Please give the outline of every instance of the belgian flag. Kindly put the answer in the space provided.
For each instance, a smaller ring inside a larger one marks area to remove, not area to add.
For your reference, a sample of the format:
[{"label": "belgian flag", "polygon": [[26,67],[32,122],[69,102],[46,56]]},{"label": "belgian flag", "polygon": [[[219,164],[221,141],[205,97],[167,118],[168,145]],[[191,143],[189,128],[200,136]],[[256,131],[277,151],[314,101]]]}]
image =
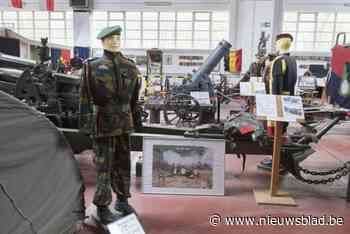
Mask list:
[{"label": "belgian flag", "polygon": [[225,71],[227,71],[233,73],[240,73],[242,68],[242,49],[238,49],[240,50],[231,50],[227,56],[225,56],[224,63],[225,67]]},{"label": "belgian flag", "polygon": [[238,49],[240,50],[230,51],[229,56],[229,71],[232,73],[240,73],[242,68],[242,49]]}]

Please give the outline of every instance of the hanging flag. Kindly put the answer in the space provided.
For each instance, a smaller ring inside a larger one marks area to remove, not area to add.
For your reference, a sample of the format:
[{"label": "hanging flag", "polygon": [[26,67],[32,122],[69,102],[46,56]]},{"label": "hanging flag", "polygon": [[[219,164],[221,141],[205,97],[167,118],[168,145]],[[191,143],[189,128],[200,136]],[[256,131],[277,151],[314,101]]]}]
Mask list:
[{"label": "hanging flag", "polygon": [[232,73],[237,73],[241,72],[242,64],[242,49],[238,49],[240,50],[230,51],[229,58],[229,71]]},{"label": "hanging flag", "polygon": [[50,11],[54,11],[54,7],[55,3],[54,5],[54,0],[46,0],[47,4],[47,10]]},{"label": "hanging flag", "polygon": [[71,51],[68,49],[62,49],[61,51],[61,55],[62,59],[66,62],[68,61],[69,62],[71,58]]},{"label": "hanging flag", "polygon": [[11,0],[11,3],[12,7],[17,8],[22,8],[22,0]]}]

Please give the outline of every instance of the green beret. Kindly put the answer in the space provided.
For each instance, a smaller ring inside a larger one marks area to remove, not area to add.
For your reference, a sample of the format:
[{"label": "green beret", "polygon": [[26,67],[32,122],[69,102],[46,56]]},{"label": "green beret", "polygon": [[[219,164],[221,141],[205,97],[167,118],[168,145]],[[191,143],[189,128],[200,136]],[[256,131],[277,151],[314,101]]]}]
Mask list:
[{"label": "green beret", "polygon": [[97,39],[101,39],[101,40],[105,38],[106,37],[113,35],[120,35],[121,31],[122,31],[121,27],[117,25],[118,26],[113,26],[107,27],[101,30],[99,34],[97,35]]},{"label": "green beret", "polygon": [[292,43],[293,41],[293,36],[291,34],[287,33],[280,33],[282,34],[278,34],[276,37],[276,41],[277,41],[283,38],[287,38],[291,39]]}]

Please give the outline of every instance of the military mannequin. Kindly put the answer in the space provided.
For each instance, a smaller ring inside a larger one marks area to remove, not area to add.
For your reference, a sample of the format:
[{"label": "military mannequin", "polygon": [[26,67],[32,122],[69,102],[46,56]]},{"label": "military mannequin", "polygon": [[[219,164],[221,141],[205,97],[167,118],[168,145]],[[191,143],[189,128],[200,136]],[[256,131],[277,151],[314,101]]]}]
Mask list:
[{"label": "military mannequin", "polygon": [[136,212],[127,201],[130,196],[130,164],[129,135],[133,130],[138,122],[137,107],[138,96],[140,87],[141,79],[140,73],[133,62],[122,55],[120,51],[120,38],[121,28],[117,26],[104,28],[96,38],[101,40],[105,52],[101,58],[87,60],[84,64],[80,94],[80,129],[92,137],[94,150],[96,155],[95,161],[97,170],[97,183],[93,201],[97,208],[97,215],[103,224],[112,222],[119,217],[108,208],[112,201],[112,194],[111,187],[118,197],[114,207],[116,211],[124,216]]},{"label": "military mannequin", "polygon": [[[291,57],[289,52],[293,41],[293,36],[287,33],[283,33],[276,36],[276,46],[278,51],[278,55],[273,61],[271,65],[269,87],[269,93],[275,95],[294,95],[294,91],[297,80],[297,66],[295,58]],[[271,170],[272,164],[272,159],[264,159],[258,167],[264,169]],[[268,133],[270,136],[274,136],[274,121],[268,121]],[[288,125],[288,123],[283,123],[283,133],[286,133]]]}]

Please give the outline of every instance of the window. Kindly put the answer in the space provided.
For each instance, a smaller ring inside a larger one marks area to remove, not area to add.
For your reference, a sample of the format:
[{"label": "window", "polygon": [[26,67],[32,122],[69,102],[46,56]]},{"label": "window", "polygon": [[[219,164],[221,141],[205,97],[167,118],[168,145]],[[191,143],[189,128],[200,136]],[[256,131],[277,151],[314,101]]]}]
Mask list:
[{"label": "window", "polygon": [[228,12],[213,12],[212,15],[212,27],[211,29],[212,33],[212,37],[211,39],[212,43],[211,47],[213,48],[217,46],[218,42],[222,40],[223,39],[228,39],[228,35],[229,31],[228,29],[229,23],[228,25],[229,20],[229,16]]},{"label": "window", "polygon": [[345,32],[350,33],[350,13],[324,12],[284,12],[283,31],[291,33],[295,39],[295,42],[293,44],[293,50],[300,51],[314,51],[325,52],[330,50],[335,43],[336,34],[340,32]]},{"label": "window", "polygon": [[119,25],[123,28],[122,37],[122,46],[126,48],[167,48],[190,49],[194,48],[199,49],[209,49],[215,47],[220,40],[224,39],[228,39],[228,12],[224,11],[210,12],[207,11],[203,12],[196,12],[93,12],[92,27],[94,31],[93,47],[97,48],[101,48],[101,43],[95,39],[100,30],[108,25]]},{"label": "window", "polygon": [[11,29],[23,36],[29,39],[39,41],[43,37],[48,37],[50,43],[54,43],[71,46],[73,45],[73,27],[72,23],[73,17],[73,12],[57,12],[35,11],[2,11],[0,15],[0,25]]}]

